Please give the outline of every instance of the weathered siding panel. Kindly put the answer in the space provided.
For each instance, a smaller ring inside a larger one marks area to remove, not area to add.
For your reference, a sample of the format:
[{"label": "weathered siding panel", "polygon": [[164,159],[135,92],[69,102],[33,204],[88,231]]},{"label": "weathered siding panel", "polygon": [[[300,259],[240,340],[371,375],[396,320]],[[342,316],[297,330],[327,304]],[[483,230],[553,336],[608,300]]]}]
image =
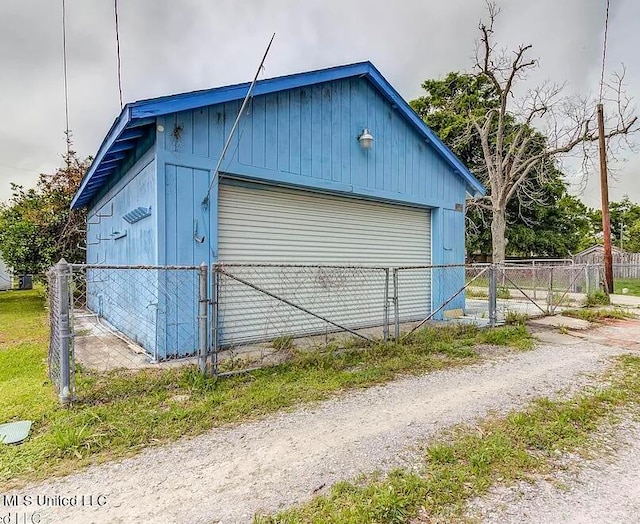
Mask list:
[{"label": "weathered siding panel", "polygon": [[[442,219],[443,234],[442,239],[443,256],[442,263],[446,265],[461,265],[465,263],[464,222],[464,212],[444,209]],[[438,308],[459,292],[465,281],[465,267],[449,267],[440,270],[439,286],[433,286],[438,290],[434,295],[433,309]],[[443,310],[458,309],[463,309],[465,305],[464,292],[461,292],[445,306]]]},{"label": "weathered siding panel", "polygon": [[[157,263],[157,224],[158,216],[156,204],[157,181],[156,166],[152,150],[144,156],[89,208],[87,226],[87,263],[106,265],[152,265]],[[88,308],[133,340],[153,355],[156,345],[158,286],[157,272],[148,270],[88,269],[86,273],[87,297]],[[123,219],[123,215],[138,207],[151,207],[151,215],[130,225]],[[116,232],[127,234],[123,238],[114,238]]]},{"label": "weathered siding panel", "polygon": [[[157,176],[153,154],[150,153],[137,162],[111,189],[89,208],[87,223],[87,264],[130,264],[151,265],[157,263],[156,250],[156,236],[158,216],[156,206]],[[151,216],[129,225],[122,216],[137,207],[151,207]],[[113,240],[113,232],[126,232],[126,236]]]},{"label": "weathered siding panel", "polygon": [[[214,190],[209,206],[203,206],[202,201],[207,192],[210,180],[210,171],[171,164],[165,164],[164,177],[164,190],[165,212],[163,218],[165,222],[164,253],[161,253],[161,259],[165,265],[194,266],[204,263],[210,264],[213,257],[212,251],[217,247],[217,208],[216,204],[217,194]],[[197,313],[198,299],[197,295],[198,285],[197,272],[193,270],[174,270],[160,273],[160,287],[167,291],[159,299],[158,342],[158,351],[160,358],[194,355],[198,347]]]},{"label": "weathered siding panel", "polygon": [[[407,202],[434,207],[452,207],[456,203],[464,203],[465,183],[425,141],[367,80],[359,78],[352,78],[255,97],[242,119],[222,165],[222,171],[251,178],[276,180],[294,185],[307,186]],[[163,141],[166,151],[209,159],[215,164],[241,103],[233,102],[164,117],[167,124]],[[368,128],[375,138],[373,148],[366,152],[360,148],[357,138],[364,128]]]}]

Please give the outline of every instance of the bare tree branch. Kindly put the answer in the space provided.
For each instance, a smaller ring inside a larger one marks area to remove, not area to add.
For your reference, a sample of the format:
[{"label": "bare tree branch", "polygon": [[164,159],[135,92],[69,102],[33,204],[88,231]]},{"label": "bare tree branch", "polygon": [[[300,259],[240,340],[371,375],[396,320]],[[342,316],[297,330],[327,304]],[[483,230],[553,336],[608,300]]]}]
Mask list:
[{"label": "bare tree branch", "polygon": [[[479,23],[480,36],[476,49],[476,73],[488,79],[497,94],[498,107],[488,110],[484,116],[469,115],[472,123],[470,131],[476,133],[480,141],[490,193],[490,206],[493,214],[492,235],[494,261],[504,260],[505,251],[506,205],[512,198],[525,196],[531,202],[534,196],[526,182],[532,179],[543,177],[546,169],[553,168],[563,156],[572,154],[579,149],[583,157],[583,166],[587,168],[592,147],[599,139],[596,122],[595,101],[587,97],[572,97],[565,94],[566,86],[547,83],[529,91],[520,102],[519,111],[511,106],[516,105],[515,86],[530,71],[538,67],[538,61],[527,56],[533,47],[529,44],[521,45],[511,54],[497,51],[493,40],[495,23],[501,10],[495,2],[487,1],[488,21]],[[631,101],[625,94],[624,85],[625,67],[620,73],[615,73],[607,84],[603,102],[608,106],[605,138],[611,156],[619,149],[632,147],[628,140],[629,136],[640,130],[640,123],[631,106]],[[484,201],[479,207],[488,208]]]}]

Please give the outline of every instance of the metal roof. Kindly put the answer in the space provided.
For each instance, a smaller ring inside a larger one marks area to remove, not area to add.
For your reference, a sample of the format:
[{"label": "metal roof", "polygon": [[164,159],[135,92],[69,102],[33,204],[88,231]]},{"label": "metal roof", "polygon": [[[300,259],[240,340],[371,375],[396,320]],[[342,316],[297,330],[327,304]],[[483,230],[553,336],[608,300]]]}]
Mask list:
[{"label": "metal roof", "polygon": [[[126,104],[104,139],[71,204],[71,208],[78,208],[89,204],[93,198],[127,156],[127,152],[135,148],[137,141],[145,135],[144,129],[155,124],[156,117],[176,112],[243,99],[251,85],[247,82],[240,84],[144,100]],[[450,166],[454,172],[465,180],[472,193],[486,194],[485,188],[439,138],[412,109],[409,105],[369,61],[257,81],[252,96],[257,96],[357,76],[367,79],[400,113],[416,131],[424,137]]]}]

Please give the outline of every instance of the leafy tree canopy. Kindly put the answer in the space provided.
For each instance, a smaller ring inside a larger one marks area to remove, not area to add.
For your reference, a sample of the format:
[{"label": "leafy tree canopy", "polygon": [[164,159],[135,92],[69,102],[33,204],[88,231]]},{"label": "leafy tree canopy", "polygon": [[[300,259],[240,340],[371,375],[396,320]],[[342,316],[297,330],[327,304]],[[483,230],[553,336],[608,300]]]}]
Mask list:
[{"label": "leafy tree canopy", "polygon": [[18,273],[42,273],[63,257],[70,262],[84,262],[84,251],[78,246],[84,242],[85,210],[69,210],[70,203],[92,159],[79,159],[76,152],[72,151],[63,157],[64,165],[52,174],[41,174],[35,188],[26,190],[21,186],[12,183],[13,194],[7,203],[0,204],[0,257]]},{"label": "leafy tree canopy", "polygon": [[[539,176],[530,178],[522,186],[516,198],[510,200],[507,206],[506,253],[511,256],[534,257],[542,256],[555,257],[565,257],[580,250],[593,239],[591,220],[588,210],[580,200],[568,194],[562,173],[549,161],[544,164]],[[487,77],[467,73],[451,72],[442,80],[426,80],[422,86],[425,91],[423,96],[411,102],[413,108],[481,181],[488,185],[481,141],[476,133],[469,133],[472,117],[476,114],[480,116],[499,105],[500,101],[496,89]],[[479,206],[470,201],[467,217],[467,253],[490,254],[492,249],[490,225],[492,211],[486,206]],[[505,127],[507,136],[520,132],[525,124],[518,123],[512,115],[507,115]],[[531,127],[526,132],[537,137],[531,143],[530,148],[543,150],[545,138]]]},{"label": "leafy tree canopy", "polygon": [[[617,202],[610,202],[610,219],[612,235],[612,242],[618,247],[622,246],[623,250],[633,252],[640,252],[640,204],[634,203],[629,199],[628,195],[624,195],[621,201]],[[600,209],[590,210],[589,214],[594,232],[597,234],[602,232],[602,214]],[[599,236],[598,241],[602,241]]]}]

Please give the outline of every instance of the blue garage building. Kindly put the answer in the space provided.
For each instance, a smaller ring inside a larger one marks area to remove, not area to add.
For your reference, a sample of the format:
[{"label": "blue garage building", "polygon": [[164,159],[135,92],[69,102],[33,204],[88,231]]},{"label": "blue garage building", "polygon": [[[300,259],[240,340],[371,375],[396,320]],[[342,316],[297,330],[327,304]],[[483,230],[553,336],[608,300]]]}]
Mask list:
[{"label": "blue garage building", "polygon": [[[128,103],[105,137],[71,207],[88,207],[87,263],[106,265],[194,265],[226,262],[371,265],[389,267],[464,263],[464,206],[467,195],[484,194],[484,188],[415,113],[372,64],[365,62],[258,81],[221,167],[219,179],[211,183],[212,174],[250,84],[242,84]],[[150,309],[143,289],[131,289],[129,297],[110,301],[107,289],[89,288],[89,306],[109,319],[109,308],[128,307],[148,312],[147,329],[125,333],[161,358],[192,353],[197,349],[187,337],[180,343],[167,327],[168,308]],[[448,292],[424,281],[419,317],[441,302]],[[446,285],[462,285],[463,271],[457,280]],[[162,323],[162,341],[157,332]],[[449,307],[461,307],[454,300]],[[201,204],[208,194],[208,205]]]}]

